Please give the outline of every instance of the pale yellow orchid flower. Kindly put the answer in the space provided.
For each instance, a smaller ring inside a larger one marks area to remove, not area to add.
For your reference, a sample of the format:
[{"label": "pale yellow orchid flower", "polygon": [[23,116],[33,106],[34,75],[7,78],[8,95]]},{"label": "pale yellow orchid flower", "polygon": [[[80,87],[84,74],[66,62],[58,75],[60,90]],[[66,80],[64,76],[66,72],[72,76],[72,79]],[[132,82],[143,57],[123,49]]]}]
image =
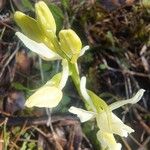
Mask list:
[{"label": "pale yellow orchid flower", "polygon": [[102,148],[107,148],[110,150],[120,150],[121,148],[121,144],[116,142],[114,137],[113,134],[116,134],[123,137],[126,137],[131,133],[135,131],[130,127],[124,124],[112,111],[124,105],[129,103],[132,104],[136,103],[140,100],[143,95],[145,91],[146,90],[140,89],[133,98],[126,100],[119,101],[112,104],[108,106],[107,111],[103,109],[101,111],[97,111],[96,106],[92,103],[93,101],[90,96],[86,89],[86,78],[84,77],[81,78],[81,83],[80,88],[82,95],[86,101],[90,104],[93,111],[87,111],[80,108],[72,107],[69,109],[69,113],[70,112],[77,115],[80,118],[81,122],[84,122],[89,120],[93,118],[96,118],[97,125],[99,128],[100,129],[97,134],[97,137],[101,144]]},{"label": "pale yellow orchid flower", "polygon": [[62,72],[57,74],[49,81],[46,84],[40,88],[32,95],[28,98],[25,104],[25,106],[30,107],[35,107],[33,106],[40,107],[52,108],[57,106],[61,100],[63,95],[62,90],[64,87],[67,81],[69,74],[68,62],[65,60],[62,61],[63,70]]},{"label": "pale yellow orchid flower", "polygon": [[[24,45],[32,51],[39,55],[41,58],[47,61],[57,60],[64,59],[61,56],[54,51],[47,47],[44,43],[40,43],[33,40],[29,38],[22,33],[20,32],[16,32],[16,34],[20,40],[24,43]],[[86,46],[82,48],[80,52],[79,57],[83,55],[85,52],[85,51],[89,49],[89,46]]]},{"label": "pale yellow orchid flower", "polygon": [[22,30],[24,34],[20,33],[21,32],[16,32],[16,34],[19,38],[25,45],[28,48],[32,51],[38,54],[43,59],[48,61],[51,60],[62,59],[66,59],[72,63],[76,63],[77,60],[79,56],[83,55],[86,50],[89,49],[89,45],[82,48],[82,44],[80,39],[76,33],[71,29],[67,29],[59,31],[59,41],[56,35],[56,24],[53,16],[50,10],[47,5],[42,1],[40,1],[35,4],[36,19],[33,18],[23,13],[18,11],[14,13],[14,18],[16,22]]}]

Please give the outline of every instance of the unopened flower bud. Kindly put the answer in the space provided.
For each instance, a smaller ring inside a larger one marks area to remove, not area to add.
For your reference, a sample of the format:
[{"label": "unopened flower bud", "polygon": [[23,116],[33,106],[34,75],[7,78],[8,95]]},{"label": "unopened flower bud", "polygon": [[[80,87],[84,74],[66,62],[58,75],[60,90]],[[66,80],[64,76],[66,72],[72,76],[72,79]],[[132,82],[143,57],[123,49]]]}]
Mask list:
[{"label": "unopened flower bud", "polygon": [[53,16],[50,10],[46,4],[42,1],[41,1],[37,3],[36,2],[35,7],[36,15],[38,24],[41,29],[47,34],[48,31],[51,30],[55,33],[56,31],[56,24]]},{"label": "unopened flower bud", "polygon": [[59,33],[60,43],[62,51],[69,57],[72,63],[75,63],[77,59],[79,56],[82,45],[81,41],[77,34],[72,30],[70,29],[66,29],[68,30],[61,30]]}]

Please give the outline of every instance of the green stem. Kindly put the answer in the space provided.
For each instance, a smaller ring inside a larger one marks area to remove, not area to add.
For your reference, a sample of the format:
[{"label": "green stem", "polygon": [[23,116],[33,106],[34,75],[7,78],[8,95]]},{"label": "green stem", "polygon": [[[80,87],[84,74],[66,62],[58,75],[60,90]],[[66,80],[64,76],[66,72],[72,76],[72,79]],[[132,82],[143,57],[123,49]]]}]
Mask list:
[{"label": "green stem", "polygon": [[80,91],[80,77],[78,71],[78,65],[77,67],[75,63],[69,63],[69,68],[71,69],[69,69],[71,73],[71,75],[70,75],[78,92],[83,101],[85,101]]},{"label": "green stem", "polygon": [[85,104],[87,103],[91,108],[95,113],[96,111],[96,110],[93,103],[91,99],[85,99],[82,95],[80,89],[80,77],[78,71],[78,66],[74,63],[69,63],[69,67],[71,72],[71,77],[79,94],[81,98]]}]

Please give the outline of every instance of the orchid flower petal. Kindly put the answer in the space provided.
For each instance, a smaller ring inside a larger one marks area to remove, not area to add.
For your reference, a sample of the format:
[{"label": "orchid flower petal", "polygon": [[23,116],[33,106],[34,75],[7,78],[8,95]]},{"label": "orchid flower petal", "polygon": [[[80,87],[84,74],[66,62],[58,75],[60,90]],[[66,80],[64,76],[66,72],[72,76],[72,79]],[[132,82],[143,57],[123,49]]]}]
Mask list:
[{"label": "orchid flower petal", "polygon": [[61,89],[63,89],[63,88],[66,84],[69,74],[69,69],[67,60],[63,59],[62,64],[63,68],[61,80],[58,87]]},{"label": "orchid flower petal", "polygon": [[123,137],[127,137],[128,135],[129,134],[135,131],[130,127],[126,125],[113,113],[112,114],[112,120],[111,124],[112,132],[115,134],[117,134]]},{"label": "orchid flower petal", "polygon": [[88,49],[89,51],[89,45],[84,46],[82,49],[81,49],[79,57],[83,55],[84,55],[84,54]]},{"label": "orchid flower petal", "polygon": [[52,86],[44,85],[44,86],[40,88],[32,95],[28,98],[25,104],[28,107],[35,107],[33,106],[40,107],[45,107],[49,108],[56,107],[62,98],[63,93],[62,92],[60,89],[54,86]]},{"label": "orchid flower petal", "polygon": [[101,144],[102,148],[102,149],[115,150],[121,150],[122,145],[119,143],[117,143],[113,135],[113,134],[101,131],[100,129],[97,133],[97,138]]},{"label": "orchid flower petal", "polygon": [[81,79],[80,84],[80,90],[83,97],[87,102],[94,112],[96,112],[96,108],[95,108],[93,103],[92,102],[91,98],[88,93],[86,87],[86,77],[83,76]]},{"label": "orchid flower petal", "polygon": [[61,57],[57,54],[51,50],[45,45],[42,43],[38,43],[32,40],[20,32],[16,32],[16,34],[20,40],[24,43],[26,47],[30,49],[32,51],[36,53],[45,60],[54,60],[61,59]]},{"label": "orchid flower petal", "polygon": [[113,103],[110,105],[109,106],[112,111],[124,105],[129,104],[134,104],[138,102],[142,97],[145,91],[144,89],[140,89],[136,94],[135,96],[127,100],[118,101]]},{"label": "orchid flower petal", "polygon": [[102,131],[110,133],[119,135],[123,137],[127,137],[129,133],[131,133],[135,131],[130,127],[124,124],[116,115],[112,113],[110,114],[111,116],[109,121],[108,123],[107,114],[106,112],[101,112],[103,113],[98,113],[96,116],[97,126],[98,124],[98,126],[101,130]]},{"label": "orchid flower petal", "polygon": [[90,97],[87,92],[86,87],[86,77],[82,77],[81,80],[80,87],[81,93],[85,100],[88,100],[86,101],[90,100]]},{"label": "orchid flower petal", "polygon": [[77,108],[72,106],[71,108],[70,106],[69,112],[70,112],[77,115],[79,118],[81,122],[85,122],[95,117],[96,113],[90,111],[86,111],[80,108]]}]

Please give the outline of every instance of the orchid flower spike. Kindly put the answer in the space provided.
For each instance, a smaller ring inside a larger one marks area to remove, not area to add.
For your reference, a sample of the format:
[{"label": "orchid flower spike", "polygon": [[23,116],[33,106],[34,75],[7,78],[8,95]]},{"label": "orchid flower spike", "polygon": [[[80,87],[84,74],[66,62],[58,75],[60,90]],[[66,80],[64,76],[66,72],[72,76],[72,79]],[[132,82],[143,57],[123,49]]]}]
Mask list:
[{"label": "orchid flower spike", "polygon": [[40,88],[32,95],[28,98],[25,104],[25,106],[30,107],[35,107],[33,106],[39,107],[43,107],[52,108],[57,106],[61,100],[63,95],[62,90],[64,87],[67,81],[69,75],[68,62],[65,60],[62,61],[63,71],[60,73],[56,74],[53,78]]},{"label": "orchid flower spike", "polygon": [[56,23],[54,18],[50,10],[44,1],[40,1],[35,4],[35,7],[36,19],[33,18],[19,11],[16,11],[14,15],[14,19],[21,29],[22,29],[23,33],[17,32],[16,33],[16,34],[20,40],[24,43],[24,45],[32,51],[36,53],[43,59],[48,61],[52,60],[61,59],[66,59],[72,63],[76,63],[79,56],[82,56],[87,49],[89,49],[89,45],[82,48],[82,44],[80,39],[76,33],[71,29],[61,30],[59,33],[59,41],[57,36],[56,35]]},{"label": "orchid flower spike", "polygon": [[84,122],[94,118],[96,118],[97,125],[99,128],[100,129],[97,134],[97,137],[100,142],[103,149],[109,148],[107,149],[112,150],[121,150],[121,144],[116,142],[116,141],[113,134],[116,134],[123,137],[126,137],[131,133],[135,131],[130,127],[124,124],[112,111],[128,103],[133,104],[137,103],[142,97],[145,91],[144,89],[140,89],[133,97],[127,100],[119,101],[114,103],[110,105],[108,105],[100,98],[97,95],[90,91],[86,89],[86,78],[82,76],[80,86],[81,93],[82,95],[89,105],[91,105],[91,110],[93,111],[87,111],[80,108],[73,107],[70,107],[69,112],[70,112],[77,115],[80,118],[81,122]]}]

